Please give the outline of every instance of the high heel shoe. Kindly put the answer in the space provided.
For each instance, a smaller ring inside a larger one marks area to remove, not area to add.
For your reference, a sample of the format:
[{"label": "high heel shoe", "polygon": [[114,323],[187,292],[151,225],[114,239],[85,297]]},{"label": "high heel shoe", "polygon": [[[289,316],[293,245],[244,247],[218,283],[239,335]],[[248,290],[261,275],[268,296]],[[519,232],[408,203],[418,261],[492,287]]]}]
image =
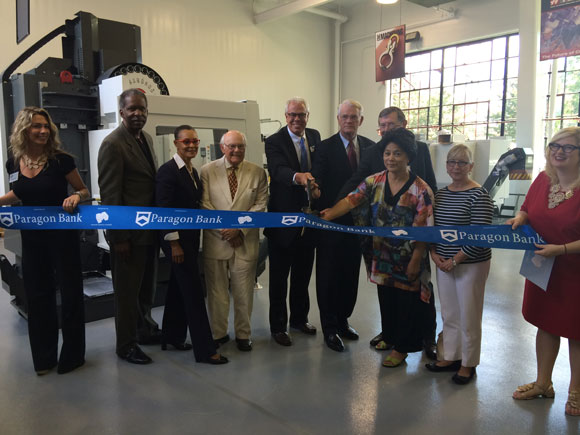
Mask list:
[{"label": "high heel shoe", "polygon": [[476,370],[475,367],[471,367],[470,370],[470,375],[466,377],[467,376],[462,376],[457,373],[453,375],[452,379],[456,384],[461,385],[465,385],[469,383],[473,378],[476,374]]},{"label": "high heel shoe", "polygon": [[168,344],[172,346],[175,350],[183,351],[187,351],[192,349],[192,345],[189,343],[185,342],[181,343],[177,342],[167,342],[163,341],[161,345],[161,349],[164,351],[167,350],[167,346]]},{"label": "high heel shoe", "polygon": [[226,357],[220,354],[216,354],[218,355],[218,358],[215,358],[209,357],[203,362],[205,362],[212,365],[220,365],[228,363],[229,361]]}]

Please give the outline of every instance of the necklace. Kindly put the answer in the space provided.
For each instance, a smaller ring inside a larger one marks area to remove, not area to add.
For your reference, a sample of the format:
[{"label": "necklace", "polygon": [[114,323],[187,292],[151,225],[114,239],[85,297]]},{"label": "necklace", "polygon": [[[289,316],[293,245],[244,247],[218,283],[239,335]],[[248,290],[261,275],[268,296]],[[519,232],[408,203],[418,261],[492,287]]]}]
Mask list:
[{"label": "necklace", "polygon": [[38,169],[44,166],[47,160],[47,156],[43,155],[36,160],[34,160],[30,159],[27,155],[24,155],[24,163],[27,168],[32,169]]},{"label": "necklace", "polygon": [[548,196],[548,209],[552,209],[556,207],[565,200],[571,198],[574,194],[573,189],[570,189],[565,192],[562,191],[560,184],[555,184],[550,188],[550,192]]}]

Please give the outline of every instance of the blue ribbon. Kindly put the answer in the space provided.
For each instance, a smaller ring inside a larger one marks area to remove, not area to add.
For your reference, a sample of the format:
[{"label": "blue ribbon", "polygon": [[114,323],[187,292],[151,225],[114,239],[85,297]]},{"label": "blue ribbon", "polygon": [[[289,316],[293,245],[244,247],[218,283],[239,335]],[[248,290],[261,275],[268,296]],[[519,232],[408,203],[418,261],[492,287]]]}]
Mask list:
[{"label": "blue ribbon", "polygon": [[11,229],[33,230],[64,229],[143,230],[245,228],[279,228],[307,227],[362,235],[395,238],[433,243],[524,250],[535,249],[534,243],[547,243],[529,226],[523,226],[514,231],[507,225],[466,226],[412,227],[364,227],[338,225],[305,213],[246,212],[213,210],[118,206],[86,206],[79,206],[77,212],[73,214],[66,213],[61,207],[5,207],[0,213],[0,227]]}]

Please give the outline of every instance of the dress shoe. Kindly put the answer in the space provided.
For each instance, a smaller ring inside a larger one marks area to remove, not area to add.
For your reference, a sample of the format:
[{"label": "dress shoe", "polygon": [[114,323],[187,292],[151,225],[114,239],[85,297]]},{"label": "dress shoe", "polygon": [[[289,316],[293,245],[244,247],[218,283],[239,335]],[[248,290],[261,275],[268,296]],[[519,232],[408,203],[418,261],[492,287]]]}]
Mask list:
[{"label": "dress shoe", "polygon": [[460,369],[461,365],[461,360],[456,360],[458,361],[454,361],[447,365],[438,365],[436,361],[425,364],[425,366],[429,371],[434,372],[456,372]]},{"label": "dress shoe", "polygon": [[218,358],[215,358],[209,357],[204,361],[203,362],[213,365],[220,365],[228,363],[229,361],[225,356],[218,354]]},{"label": "dress shoe", "polygon": [[307,322],[304,322],[306,323],[290,325],[291,327],[292,328],[300,331],[305,334],[310,335],[315,335],[317,330],[316,331],[316,327],[311,324]]},{"label": "dress shoe", "polygon": [[425,341],[424,344],[424,352],[426,357],[431,360],[437,360],[437,347],[435,343],[431,341]]},{"label": "dress shoe", "polygon": [[370,340],[370,346],[375,347],[379,342],[383,341],[382,334],[382,332],[380,333]]},{"label": "dress shoe", "polygon": [[288,333],[286,332],[278,332],[276,333],[272,333],[272,336],[276,342],[277,343],[283,346],[291,346],[292,344],[292,340]]},{"label": "dress shoe", "polygon": [[71,363],[69,363],[59,362],[57,369],[57,373],[60,374],[65,374],[70,372],[84,365],[85,363],[84,357],[82,360]]},{"label": "dress shoe", "polygon": [[466,377],[462,376],[457,373],[453,375],[452,379],[456,384],[461,385],[465,385],[469,383],[473,378],[476,374],[476,370],[475,367],[471,367],[470,370],[470,375]]},{"label": "dress shoe", "polygon": [[167,345],[171,345],[175,350],[183,351],[187,351],[192,349],[193,348],[192,344],[185,342],[176,342],[162,341],[161,345],[161,349],[164,351],[167,350]]},{"label": "dress shoe", "polygon": [[217,348],[219,348],[221,344],[225,344],[225,343],[229,342],[230,338],[229,335],[226,334],[226,335],[220,338],[216,339],[214,339],[214,342]]},{"label": "dress shoe", "polygon": [[325,338],[325,342],[328,347],[333,350],[337,352],[342,352],[345,348],[343,342],[338,334],[328,334]]},{"label": "dress shoe", "polygon": [[151,331],[150,333],[146,335],[142,335],[138,337],[138,344],[141,345],[151,345],[160,344],[162,341],[162,331],[158,329]]},{"label": "dress shoe", "polygon": [[55,366],[56,368],[56,364],[55,364],[51,367],[46,369],[36,370],[37,377],[38,376],[43,376],[51,372],[51,371]]},{"label": "dress shoe", "polygon": [[240,339],[236,338],[236,340],[237,346],[240,351],[245,351],[245,352],[253,350],[252,349],[252,343],[250,339]]},{"label": "dress shoe", "polygon": [[338,335],[342,338],[352,340],[357,340],[359,339],[359,335],[356,331],[355,329],[350,326],[347,326],[347,328],[340,331]]},{"label": "dress shoe", "polygon": [[126,352],[122,353],[116,353],[121,359],[125,360],[130,363],[137,364],[148,364],[153,362],[151,358],[144,353],[138,345],[134,345],[128,348]]}]

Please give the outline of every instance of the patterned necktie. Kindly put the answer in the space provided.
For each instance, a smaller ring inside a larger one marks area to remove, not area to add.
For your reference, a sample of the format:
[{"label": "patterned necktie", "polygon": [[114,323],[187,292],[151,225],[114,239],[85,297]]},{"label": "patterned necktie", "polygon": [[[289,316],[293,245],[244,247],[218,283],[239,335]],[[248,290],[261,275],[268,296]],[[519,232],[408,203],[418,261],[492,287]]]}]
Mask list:
[{"label": "patterned necktie", "polygon": [[238,185],[237,177],[235,172],[237,168],[233,167],[229,168],[228,178],[229,188],[230,186],[231,199],[233,200],[237,191]]},{"label": "patterned necktie", "polygon": [[357,168],[357,164],[356,153],[353,142],[349,140],[349,143],[347,147],[347,154],[350,165],[353,172],[355,172]]},{"label": "patterned necktie", "polygon": [[301,136],[299,146],[300,144],[300,160],[301,172],[308,172],[309,168],[308,167],[308,157],[305,145],[304,137],[302,137]]}]

